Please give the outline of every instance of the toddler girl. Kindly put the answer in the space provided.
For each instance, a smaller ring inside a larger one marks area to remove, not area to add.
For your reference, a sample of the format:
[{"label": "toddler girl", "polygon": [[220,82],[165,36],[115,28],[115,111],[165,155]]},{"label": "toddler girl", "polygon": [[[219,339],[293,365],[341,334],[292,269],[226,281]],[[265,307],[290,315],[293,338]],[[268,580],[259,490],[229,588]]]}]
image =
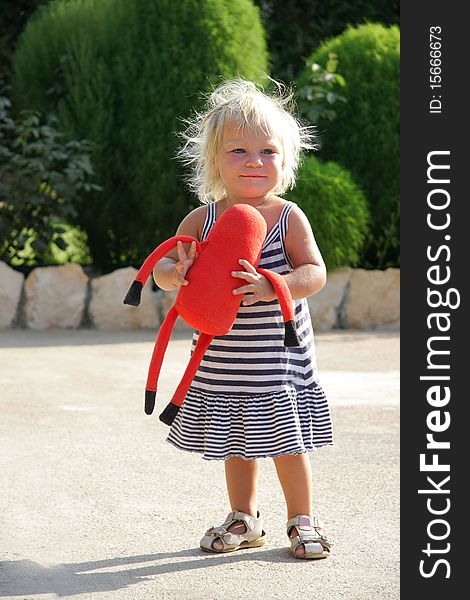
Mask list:
[{"label": "toddler girl", "polygon": [[[288,110],[290,99],[280,91],[269,96],[249,81],[237,79],[220,84],[209,97],[206,111],[189,121],[179,155],[191,169],[190,186],[204,204],[185,216],[175,235],[189,235],[203,241],[218,218],[232,205],[242,203],[255,207],[266,220],[268,233],[264,243],[259,266],[281,273],[290,289],[294,303],[300,347],[285,347],[283,341],[283,320],[278,301],[270,282],[241,256],[238,271],[233,271],[235,294],[243,294],[243,300],[231,331],[227,335],[215,337],[206,352],[182,406],[170,429],[168,441],[182,450],[201,453],[207,460],[224,460],[228,495],[232,509],[223,525],[208,529],[201,541],[202,549],[212,552],[230,552],[241,548],[261,546],[266,538],[257,504],[257,484],[260,458],[272,457],[287,504],[287,532],[296,558],[322,558],[328,556],[331,546],[312,510],[312,476],[308,452],[332,442],[331,420],[326,396],[318,381],[312,327],[306,298],[320,290],[326,282],[326,269],[307,218],[297,205],[278,196],[294,185],[301,148],[314,148],[312,130],[301,126]],[[179,243],[177,249],[158,262],[153,277],[160,288],[170,290],[189,284],[185,277],[195,258],[195,244],[188,246]],[[193,348],[199,338],[194,332]]]}]

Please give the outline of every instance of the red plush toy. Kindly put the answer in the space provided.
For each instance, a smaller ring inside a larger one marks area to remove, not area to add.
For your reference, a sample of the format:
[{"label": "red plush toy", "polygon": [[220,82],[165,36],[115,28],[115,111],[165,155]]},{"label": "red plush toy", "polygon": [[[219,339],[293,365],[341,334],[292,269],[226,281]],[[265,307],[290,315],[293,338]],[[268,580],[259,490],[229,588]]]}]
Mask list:
[{"label": "red plush toy", "polygon": [[[157,262],[176,246],[177,240],[186,243],[196,241],[197,256],[186,278],[189,285],[180,287],[174,305],[170,310],[160,328],[156,341],[148,373],[145,397],[145,413],[152,414],[155,403],[158,379],[165,351],[176,319],[180,315],[187,324],[201,333],[184,375],[171,400],[159,418],[170,426],[182,404],[204,354],[214,336],[225,335],[232,328],[243,296],[232,294],[237,285],[231,272],[239,268],[239,259],[244,258],[256,267],[260,259],[262,247],[267,231],[266,222],[259,212],[248,204],[237,204],[226,210],[213,226],[206,240],[202,243],[190,236],[175,236],[159,245],[147,258],[140,269],[126,296],[124,303],[137,306],[140,302],[142,288]],[[277,293],[285,324],[285,346],[299,346],[299,341],[295,329],[294,308],[290,291],[282,276],[266,269],[258,269],[259,273],[268,278]]]}]

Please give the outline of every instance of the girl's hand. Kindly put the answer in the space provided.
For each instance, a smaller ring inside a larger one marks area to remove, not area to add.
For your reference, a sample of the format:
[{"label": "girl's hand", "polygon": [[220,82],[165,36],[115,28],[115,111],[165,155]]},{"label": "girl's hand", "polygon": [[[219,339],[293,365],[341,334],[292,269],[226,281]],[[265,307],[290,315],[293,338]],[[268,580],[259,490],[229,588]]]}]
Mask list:
[{"label": "girl's hand", "polygon": [[233,294],[248,294],[244,299],[242,303],[244,306],[248,306],[260,301],[267,301],[274,300],[277,296],[271,283],[265,276],[258,273],[255,268],[246,259],[240,259],[239,263],[244,267],[245,271],[232,271],[232,276],[246,280],[249,284],[233,290]]},{"label": "girl's hand", "polygon": [[185,278],[186,273],[187,273],[193,264],[196,257],[196,243],[193,241],[191,244],[188,254],[186,254],[182,241],[177,241],[177,249],[179,260],[175,265],[176,275],[176,282],[178,286],[186,286],[189,282]]}]

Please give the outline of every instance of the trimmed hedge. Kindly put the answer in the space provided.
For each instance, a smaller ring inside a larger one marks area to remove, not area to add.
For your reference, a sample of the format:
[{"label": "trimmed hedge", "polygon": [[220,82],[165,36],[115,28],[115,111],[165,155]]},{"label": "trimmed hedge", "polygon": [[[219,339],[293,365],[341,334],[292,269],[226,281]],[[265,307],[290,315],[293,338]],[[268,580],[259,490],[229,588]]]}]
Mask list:
[{"label": "trimmed hedge", "polygon": [[365,196],[346,169],[333,162],[323,163],[314,156],[307,156],[299,170],[296,187],[285,196],[299,205],[308,217],[312,225],[319,248],[329,270],[342,266],[354,266],[359,264],[359,260],[368,229],[369,213]]},{"label": "trimmed hedge", "polygon": [[342,0],[254,0],[261,10],[262,20],[268,35],[268,46],[271,58],[271,75],[276,79],[292,82],[304,66],[304,58],[325,39],[338,35],[349,25],[358,25],[367,22],[380,22],[384,24],[400,24],[400,0],[355,0],[349,3]]},{"label": "trimmed hedge", "polygon": [[19,42],[14,58],[14,94],[23,107],[57,112],[61,129],[76,140],[84,136],[97,144],[93,157],[97,181],[104,189],[100,194],[88,194],[85,201],[78,206],[79,216],[77,223],[86,231],[94,263],[104,269],[129,264],[138,265],[157,244],[174,233],[182,217],[198,202],[183,188],[181,167],[173,158],[178,142],[175,132],[182,128],[181,119],[200,106],[201,92],[207,91],[222,78],[240,76],[262,82],[267,71],[267,51],[258,8],[249,0],[121,0],[58,0],[41,8],[28,24]]},{"label": "trimmed hedge", "polygon": [[[398,209],[400,182],[399,148],[400,42],[400,33],[397,26],[386,27],[380,24],[371,23],[357,27],[348,27],[344,33],[327,41],[314,51],[309,58],[324,67],[331,52],[336,53],[338,60],[337,71],[346,79],[346,85],[341,91],[348,101],[334,106],[338,117],[325,128],[319,122],[319,131],[325,130],[321,136],[323,160],[335,160],[347,168],[364,191],[368,200],[372,217],[371,237],[363,257],[364,264],[373,267],[397,266],[399,262]],[[299,78],[298,87],[302,86],[308,77],[308,72],[304,71]]]}]

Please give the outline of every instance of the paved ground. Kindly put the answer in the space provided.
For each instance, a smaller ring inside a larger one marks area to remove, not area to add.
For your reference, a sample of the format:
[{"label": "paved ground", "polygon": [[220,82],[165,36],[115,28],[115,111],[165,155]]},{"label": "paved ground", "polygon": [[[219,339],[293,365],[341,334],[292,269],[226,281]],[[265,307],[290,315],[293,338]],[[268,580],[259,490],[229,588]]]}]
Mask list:
[{"label": "paved ground", "polygon": [[[398,398],[399,338],[395,332],[337,332],[317,335],[317,352],[322,381],[329,394],[334,419],[336,446],[322,449],[312,456],[316,509],[336,543],[331,558],[315,562],[295,560],[287,549],[283,498],[271,459],[262,460],[259,501],[269,539],[265,547],[224,555],[209,555],[198,550],[199,539],[208,526],[222,523],[228,511],[222,462],[203,461],[198,455],[180,452],[165,442],[166,426],[143,413],[143,390],[154,335],[147,332],[107,333],[92,331],[33,332],[19,330],[0,333],[0,466],[3,484],[0,489],[0,598],[40,599],[61,598],[189,600],[306,598],[395,600],[399,598],[399,413]],[[185,366],[190,342],[181,336],[171,342],[164,366],[159,406],[165,406]]]}]

